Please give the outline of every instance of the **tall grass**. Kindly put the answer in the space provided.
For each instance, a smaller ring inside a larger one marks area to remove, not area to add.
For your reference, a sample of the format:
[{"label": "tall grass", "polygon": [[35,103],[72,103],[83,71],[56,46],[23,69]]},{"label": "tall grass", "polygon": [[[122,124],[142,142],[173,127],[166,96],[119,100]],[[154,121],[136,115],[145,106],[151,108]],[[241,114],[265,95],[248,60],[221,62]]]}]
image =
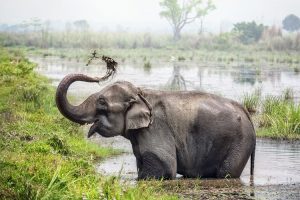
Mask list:
[{"label": "tall grass", "polygon": [[44,48],[79,48],[90,49],[101,48],[136,49],[143,48],[160,49],[165,48],[169,49],[174,47],[187,50],[193,49],[229,51],[236,50],[243,50],[252,49],[268,51],[300,51],[300,34],[288,34],[290,35],[275,34],[271,32],[264,34],[259,43],[256,43],[249,45],[242,44],[239,40],[237,34],[233,32],[222,33],[218,34],[183,34],[180,40],[175,43],[174,42],[171,34],[132,33],[122,31],[118,32],[72,31],[49,31],[45,35],[43,31],[25,32],[0,32],[0,44],[7,47],[16,46],[22,46]]},{"label": "tall grass", "polygon": [[291,138],[300,139],[300,105],[293,102],[285,99],[285,96],[281,97],[267,97],[263,103],[263,110],[261,116],[261,120],[260,124],[262,129],[262,134],[267,135],[273,138]]},{"label": "tall grass", "polygon": [[256,89],[253,93],[247,93],[243,96],[242,103],[249,113],[252,114],[256,113],[258,110],[259,103],[261,95],[261,91],[260,89]]},{"label": "tall grass", "polygon": [[294,103],[294,98],[293,91],[290,87],[284,90],[280,96],[267,96],[263,98],[259,89],[254,91],[253,93],[248,93],[243,97],[242,102],[244,106],[249,112],[252,116],[257,128],[257,135],[261,137],[265,137],[281,139],[300,139],[300,104],[295,102]]}]

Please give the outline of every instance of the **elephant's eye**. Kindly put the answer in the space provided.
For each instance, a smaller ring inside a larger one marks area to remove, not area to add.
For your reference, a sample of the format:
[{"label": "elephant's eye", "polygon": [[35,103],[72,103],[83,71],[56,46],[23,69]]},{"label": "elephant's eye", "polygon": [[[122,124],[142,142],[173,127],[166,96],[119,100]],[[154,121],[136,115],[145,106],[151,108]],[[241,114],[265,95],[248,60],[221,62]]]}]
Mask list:
[{"label": "elephant's eye", "polygon": [[96,107],[99,112],[104,112],[102,111],[106,112],[108,108],[108,107],[107,103],[104,99],[100,98],[97,100],[97,104]]},{"label": "elephant's eye", "polygon": [[106,101],[102,98],[99,98],[98,100],[98,104],[101,105],[106,105]]}]

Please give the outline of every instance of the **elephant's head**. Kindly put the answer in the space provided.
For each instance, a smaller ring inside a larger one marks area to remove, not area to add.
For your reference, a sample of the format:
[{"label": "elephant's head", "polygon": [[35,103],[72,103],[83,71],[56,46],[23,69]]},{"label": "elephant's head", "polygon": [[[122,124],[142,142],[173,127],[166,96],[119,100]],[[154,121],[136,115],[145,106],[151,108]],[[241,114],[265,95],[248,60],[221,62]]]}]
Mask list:
[{"label": "elephant's head", "polygon": [[75,81],[98,82],[99,79],[80,74],[70,74],[61,81],[57,89],[56,96],[56,103],[59,110],[65,117],[74,122],[81,124],[93,124],[89,130],[88,137],[92,136],[96,132],[105,137],[110,137],[123,134],[132,129],[136,129],[148,127],[151,122],[151,107],[147,100],[143,96],[141,90],[128,82],[117,82],[106,87],[99,92],[91,95],[84,102],[77,106],[71,105],[67,99],[67,91],[70,85]]}]

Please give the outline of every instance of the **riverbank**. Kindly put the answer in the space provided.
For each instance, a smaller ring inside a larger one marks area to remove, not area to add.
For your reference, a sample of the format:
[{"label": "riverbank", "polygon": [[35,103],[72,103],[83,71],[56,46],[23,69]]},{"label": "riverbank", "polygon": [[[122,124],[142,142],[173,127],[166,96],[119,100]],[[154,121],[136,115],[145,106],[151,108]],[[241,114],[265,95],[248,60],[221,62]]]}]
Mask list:
[{"label": "riverbank", "polygon": [[88,199],[98,199],[102,198],[111,199],[176,199],[176,196],[169,196],[163,193],[159,187],[148,187],[145,183],[141,183],[134,187],[124,183],[120,183],[119,179],[115,177],[110,178],[102,176],[96,173],[94,164],[107,157],[119,154],[120,151],[107,147],[102,147],[86,140],[82,130],[79,126],[67,120],[57,111],[54,100],[54,90],[47,79],[34,72],[35,65],[24,58],[23,54],[16,50],[10,51],[6,49],[0,48],[0,150],[0,193],[1,199],[81,199],[86,197]]},{"label": "riverbank", "polygon": [[[211,66],[217,65],[232,66],[237,66],[241,65],[248,66],[258,70],[257,73],[260,73],[260,70],[267,67],[291,68],[296,72],[300,71],[299,62],[300,64],[300,58],[297,51],[269,51],[249,48],[243,48],[245,49],[217,50],[190,49],[170,48],[132,48],[128,49],[118,48],[107,48],[97,49],[100,56],[103,54],[113,58],[120,64],[136,64],[141,67],[148,68],[157,65],[155,64],[169,63],[170,60],[179,62],[183,64],[189,65],[197,63]],[[43,58],[54,56],[65,60],[86,63],[93,49],[73,48],[51,48],[45,49],[34,47],[17,47],[18,49],[22,49],[27,55],[45,57]],[[15,49],[16,47],[12,47],[10,48]]]}]

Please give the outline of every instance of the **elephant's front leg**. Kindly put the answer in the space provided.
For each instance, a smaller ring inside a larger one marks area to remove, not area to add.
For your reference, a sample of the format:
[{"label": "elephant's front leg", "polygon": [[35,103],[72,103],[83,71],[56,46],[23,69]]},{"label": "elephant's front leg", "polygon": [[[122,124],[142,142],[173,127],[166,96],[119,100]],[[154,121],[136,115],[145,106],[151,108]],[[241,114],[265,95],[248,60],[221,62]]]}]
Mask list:
[{"label": "elephant's front leg", "polygon": [[160,154],[155,153],[147,151],[146,153],[145,151],[137,161],[138,173],[138,179],[147,179],[151,178],[158,179],[172,179],[176,177],[176,158],[170,155],[164,155],[164,153]]}]

